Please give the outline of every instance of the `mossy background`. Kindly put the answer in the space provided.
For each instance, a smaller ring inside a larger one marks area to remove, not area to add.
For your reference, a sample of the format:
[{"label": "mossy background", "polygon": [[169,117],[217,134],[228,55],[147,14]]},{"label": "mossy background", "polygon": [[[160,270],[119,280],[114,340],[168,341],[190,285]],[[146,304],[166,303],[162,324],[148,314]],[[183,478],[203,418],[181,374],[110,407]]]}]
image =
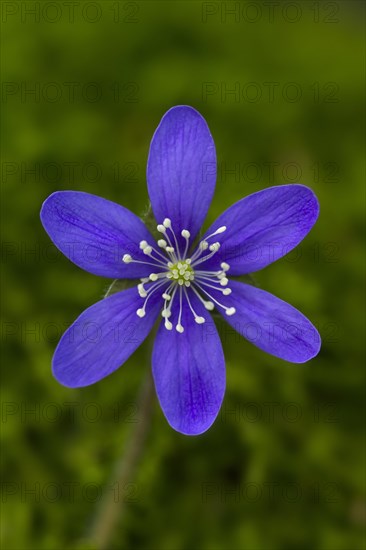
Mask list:
[{"label": "mossy background", "polygon": [[[100,299],[110,282],[84,272],[56,252],[39,222],[41,202],[54,190],[73,189],[99,194],[141,214],[147,203],[145,168],[150,139],[163,113],[174,104],[191,104],[207,119],[216,143],[219,168],[217,190],[207,224],[235,200],[271,185],[298,181],[313,188],[322,204],[319,222],[296,251],[255,275],[259,285],[299,308],[318,326],[324,340],[320,355],[306,365],[292,365],[265,354],[220,323],[227,363],[227,390],[222,412],[213,427],[203,436],[191,438],[177,434],[168,426],[156,402],[145,451],[135,477],[119,490],[125,511],[114,533],[111,548],[151,550],[288,550],[358,550],[365,547],[364,400],[364,217],[364,78],[363,1],[273,3],[259,2],[199,2],[191,1],[80,2],[72,9],[62,2],[3,2],[2,137],[3,248],[4,272],[3,300],[2,461],[4,478],[2,505],[2,546],[3,550],[81,548],[89,538],[101,494],[109,491],[110,473],[141,415],[135,401],[142,381],[150,367],[147,343],[119,370],[95,386],[73,391],[58,385],[51,375],[51,355],[62,332],[85,308]],[[25,93],[38,85],[39,96]]]}]

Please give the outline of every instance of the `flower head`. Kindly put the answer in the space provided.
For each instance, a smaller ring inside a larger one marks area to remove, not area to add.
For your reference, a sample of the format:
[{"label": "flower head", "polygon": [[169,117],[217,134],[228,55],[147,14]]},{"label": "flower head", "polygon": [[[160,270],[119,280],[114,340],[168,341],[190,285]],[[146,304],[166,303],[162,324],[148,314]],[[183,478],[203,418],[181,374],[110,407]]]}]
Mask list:
[{"label": "flower head", "polygon": [[[165,114],[152,139],[147,166],[148,191],[160,238],[156,240],[140,219],[124,207],[99,197],[82,192],[66,191],[53,193],[44,203],[41,212],[42,223],[56,246],[71,260],[86,271],[109,278],[137,279],[136,286],[109,296],[85,310],[61,338],[53,357],[53,373],[59,382],[70,387],[80,387],[95,383],[121,366],[149,334],[157,319],[161,317],[152,353],[152,370],[160,405],[170,425],[179,432],[190,435],[200,434],[209,428],[218,414],[225,392],[225,363],[221,342],[209,312],[215,309],[240,333],[266,352],[291,362],[302,363],[314,357],[320,349],[320,337],[314,326],[298,310],[265,291],[231,278],[257,271],[288,253],[307,235],[318,217],[318,203],[313,191],[302,185],[288,185],[272,187],[244,198],[226,210],[196,243],[196,238],[206,216],[214,191],[216,179],[216,156],[214,143],[206,122],[196,110],[187,106],[176,106]],[[254,337],[248,336],[248,326],[254,329]]]}]

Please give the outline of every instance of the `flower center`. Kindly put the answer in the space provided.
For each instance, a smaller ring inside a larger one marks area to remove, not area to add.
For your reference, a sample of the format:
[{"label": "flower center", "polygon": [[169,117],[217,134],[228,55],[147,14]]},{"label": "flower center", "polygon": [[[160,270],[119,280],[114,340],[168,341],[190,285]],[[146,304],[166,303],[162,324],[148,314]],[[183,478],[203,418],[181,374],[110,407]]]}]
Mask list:
[{"label": "flower center", "polygon": [[135,260],[130,254],[123,255],[123,262],[128,263],[134,262],[154,266],[154,271],[150,273],[149,277],[143,278],[138,286],[139,296],[145,300],[142,306],[135,312],[141,318],[145,316],[148,301],[153,294],[160,289],[164,304],[161,314],[165,321],[166,330],[172,330],[173,324],[169,319],[172,315],[172,307],[175,296],[179,303],[179,310],[175,328],[180,333],[184,333],[184,328],[181,323],[182,319],[183,298],[185,299],[196,323],[201,324],[205,322],[205,318],[197,314],[191,302],[190,296],[194,293],[204,306],[206,310],[212,311],[215,306],[223,309],[228,317],[236,313],[235,308],[226,306],[213,295],[211,289],[226,296],[232,293],[231,289],[227,288],[228,282],[226,274],[230,267],[226,262],[220,262],[220,269],[208,271],[200,269],[200,265],[215,255],[221,247],[219,242],[209,243],[211,238],[226,231],[226,226],[220,227],[213,233],[200,242],[194,253],[189,257],[189,248],[190,232],[186,229],[181,230],[181,235],[185,240],[184,250],[180,247],[170,219],[166,218],[163,223],[157,226],[157,230],[164,235],[165,239],[159,239],[157,243],[159,248],[164,250],[164,254],[144,241],[140,241],[140,248],[150,261]]},{"label": "flower center", "polygon": [[190,264],[191,263],[190,258],[186,260],[182,260],[168,267],[169,267],[169,271],[166,276],[172,281],[177,282],[181,286],[186,285],[184,286],[189,287],[191,283],[194,279],[194,271]]}]

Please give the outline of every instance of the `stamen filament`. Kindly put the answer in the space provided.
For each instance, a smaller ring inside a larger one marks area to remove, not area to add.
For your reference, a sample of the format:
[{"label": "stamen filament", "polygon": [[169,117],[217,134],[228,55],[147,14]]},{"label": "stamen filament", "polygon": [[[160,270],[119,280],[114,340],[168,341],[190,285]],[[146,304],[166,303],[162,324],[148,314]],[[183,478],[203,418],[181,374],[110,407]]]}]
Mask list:
[{"label": "stamen filament", "polygon": [[[229,307],[225,306],[222,304],[217,300],[208,292],[203,288],[202,289],[201,284],[197,283],[195,283],[198,288],[203,292],[214,302],[218,305],[225,310],[226,315],[230,316],[236,313],[236,309],[233,307]],[[206,283],[201,283],[204,284]]]},{"label": "stamen filament", "polygon": [[182,333],[184,332],[184,328],[181,324],[182,310],[182,287],[180,286],[179,288],[180,294],[179,298],[180,302],[180,307],[178,319],[178,322],[176,326],[176,330],[180,333]]},{"label": "stamen filament", "polygon": [[226,283],[225,285],[221,285],[221,281],[216,281],[200,277],[196,277],[195,280],[196,281],[200,282],[200,284],[204,285],[211,288],[223,293],[223,294],[227,295],[231,293],[231,290],[229,293],[224,291],[229,289],[225,289],[219,288],[217,287],[204,281],[209,280],[213,283],[217,282],[221,286],[226,286],[227,282]]},{"label": "stamen filament", "polygon": [[189,298],[186,288],[184,288],[185,295],[190,309],[194,316],[195,321],[197,324],[201,324],[205,322],[205,318],[201,316],[198,316],[193,307]]}]

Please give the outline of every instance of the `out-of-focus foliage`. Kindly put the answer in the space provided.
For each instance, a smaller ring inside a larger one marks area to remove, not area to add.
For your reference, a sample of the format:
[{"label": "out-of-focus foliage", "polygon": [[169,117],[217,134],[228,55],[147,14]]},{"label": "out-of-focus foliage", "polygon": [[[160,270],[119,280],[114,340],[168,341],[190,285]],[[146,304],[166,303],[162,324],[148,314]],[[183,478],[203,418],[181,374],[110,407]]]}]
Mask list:
[{"label": "out-of-focus foliage", "polygon": [[322,353],[307,365],[292,365],[268,356],[220,323],[227,364],[227,391],[223,408],[214,426],[203,437],[189,438],[175,433],[167,424],[156,402],[146,449],[132,484],[119,489],[126,508],[113,538],[115,548],[174,550],[274,549],[358,550],[364,547],[365,497],[362,438],[364,385],[363,226],[364,80],[363,3],[359,1],[274,3],[258,2],[82,2],[3,2],[2,174],[4,283],[2,418],[4,484],[2,541],[4,550],[76,548],[91,530],[101,492],[113,490],[104,485],[140,415],[134,404],[141,381],[150,367],[148,342],[119,370],[95,386],[73,391],[58,385],[51,375],[51,356],[61,334],[83,309],[101,298],[110,283],[80,270],[54,250],[39,221],[41,202],[54,190],[77,189],[105,196],[141,214],[147,205],[145,167],[150,139],[163,113],[174,104],[191,104],[205,116],[216,142],[219,168],[217,190],[207,223],[239,198],[269,186],[297,181],[312,187],[320,199],[321,212],[318,224],[296,251],[254,276],[257,283],[303,311],[319,328],[323,338]]}]

